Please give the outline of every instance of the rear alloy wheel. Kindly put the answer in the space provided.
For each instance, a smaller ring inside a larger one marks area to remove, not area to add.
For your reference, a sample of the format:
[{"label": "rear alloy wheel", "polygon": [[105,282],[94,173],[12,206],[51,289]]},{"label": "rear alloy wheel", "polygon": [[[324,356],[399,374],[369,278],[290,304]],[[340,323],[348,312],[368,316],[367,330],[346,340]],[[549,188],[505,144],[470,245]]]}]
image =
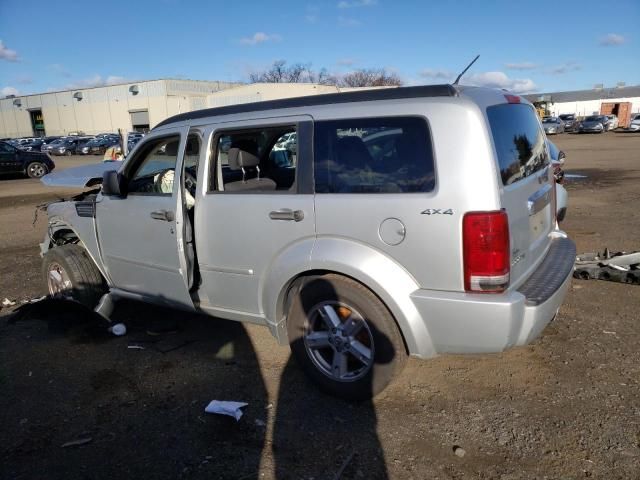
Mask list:
[{"label": "rear alloy wheel", "polygon": [[383,390],[402,369],[406,361],[407,355],[402,337],[394,319],[384,304],[368,289],[352,279],[333,274],[309,278],[297,295],[293,298],[287,321],[287,328],[292,352],[308,376],[323,390],[332,395],[351,400],[362,400],[371,398]]},{"label": "rear alloy wheel", "polygon": [[48,168],[44,163],[40,162],[32,162],[27,165],[26,172],[29,178],[40,178],[48,173]]},{"label": "rear alloy wheel", "polygon": [[83,248],[75,244],[68,244],[51,248],[43,257],[42,273],[44,282],[50,296],[70,298],[92,309],[97,305],[101,297],[107,291],[101,274],[94,262]]}]

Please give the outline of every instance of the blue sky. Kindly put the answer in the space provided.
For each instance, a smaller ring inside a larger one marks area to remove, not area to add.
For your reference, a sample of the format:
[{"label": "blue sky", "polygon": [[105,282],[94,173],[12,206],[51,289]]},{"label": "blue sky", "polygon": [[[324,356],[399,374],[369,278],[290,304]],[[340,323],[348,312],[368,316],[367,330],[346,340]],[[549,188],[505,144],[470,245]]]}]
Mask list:
[{"label": "blue sky", "polygon": [[337,74],[358,68],[386,67],[398,73],[407,84],[443,83],[451,80],[478,53],[481,57],[460,83],[496,86],[519,92],[587,89],[600,82],[610,87],[623,80],[628,85],[640,84],[640,0],[594,1],[456,1],[442,2],[389,0],[279,1],[186,1],[170,0],[86,1],[0,0],[0,94],[24,94],[136,80],[173,77],[206,80],[246,81],[249,72],[261,70],[277,59],[311,64],[316,70],[324,67]]}]

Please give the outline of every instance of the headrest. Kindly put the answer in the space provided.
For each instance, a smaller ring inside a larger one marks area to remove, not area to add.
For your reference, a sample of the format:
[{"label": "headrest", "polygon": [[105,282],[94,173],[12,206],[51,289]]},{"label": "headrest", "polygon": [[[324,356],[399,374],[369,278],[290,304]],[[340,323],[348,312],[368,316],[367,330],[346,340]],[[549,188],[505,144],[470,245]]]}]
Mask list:
[{"label": "headrest", "polygon": [[259,158],[257,155],[257,145],[254,141],[248,140],[240,140],[233,143],[228,152],[228,162],[231,170],[239,170],[242,168],[259,166]]},{"label": "headrest", "polygon": [[165,150],[165,154],[169,156],[177,156],[179,143],[178,141],[173,141],[171,142],[166,144]]}]

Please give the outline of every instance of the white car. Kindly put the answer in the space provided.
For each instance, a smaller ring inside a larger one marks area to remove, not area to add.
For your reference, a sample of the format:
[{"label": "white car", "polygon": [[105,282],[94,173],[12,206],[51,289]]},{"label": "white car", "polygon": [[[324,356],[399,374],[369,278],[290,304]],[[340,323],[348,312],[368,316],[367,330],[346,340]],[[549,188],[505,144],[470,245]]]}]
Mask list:
[{"label": "white car", "polygon": [[640,131],[640,113],[635,113],[637,114],[633,114],[631,118],[631,122],[629,126],[629,130],[632,131]]},{"label": "white car", "polygon": [[607,119],[606,126],[606,130],[613,130],[619,127],[619,121],[616,115],[610,114],[612,115],[606,115]]}]

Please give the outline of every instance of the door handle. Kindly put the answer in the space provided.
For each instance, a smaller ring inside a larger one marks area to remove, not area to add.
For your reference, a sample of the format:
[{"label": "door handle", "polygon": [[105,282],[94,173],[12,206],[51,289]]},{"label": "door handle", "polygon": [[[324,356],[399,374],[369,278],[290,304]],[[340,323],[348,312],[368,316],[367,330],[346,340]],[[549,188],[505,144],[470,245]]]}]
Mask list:
[{"label": "door handle", "polygon": [[299,222],[303,220],[304,216],[304,212],[301,210],[297,210],[293,211],[289,209],[280,209],[282,210],[274,211],[270,212],[269,215],[270,219],[275,220],[279,220],[292,221]]},{"label": "door handle", "polygon": [[173,212],[172,211],[162,210],[157,210],[159,211],[154,211],[150,213],[151,218],[158,220],[160,220],[170,222],[174,220],[175,216]]}]

